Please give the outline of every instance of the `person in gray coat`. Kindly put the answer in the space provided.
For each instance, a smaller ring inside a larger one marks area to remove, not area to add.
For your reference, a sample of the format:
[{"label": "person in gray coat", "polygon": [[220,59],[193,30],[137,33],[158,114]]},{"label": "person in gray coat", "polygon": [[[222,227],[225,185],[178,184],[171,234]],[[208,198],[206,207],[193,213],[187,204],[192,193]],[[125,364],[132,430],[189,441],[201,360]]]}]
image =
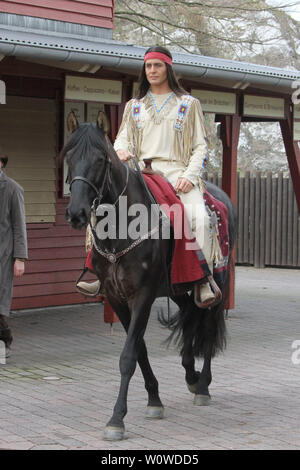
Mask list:
[{"label": "person in gray coat", "polygon": [[7,318],[9,317],[12,297],[13,281],[13,276],[22,276],[25,269],[25,261],[28,257],[26,227],[23,188],[16,182],[5,174],[3,170],[7,164],[8,158],[0,153],[0,340],[5,343],[6,351],[6,355],[9,356],[10,347],[12,340],[12,334],[7,322]]}]

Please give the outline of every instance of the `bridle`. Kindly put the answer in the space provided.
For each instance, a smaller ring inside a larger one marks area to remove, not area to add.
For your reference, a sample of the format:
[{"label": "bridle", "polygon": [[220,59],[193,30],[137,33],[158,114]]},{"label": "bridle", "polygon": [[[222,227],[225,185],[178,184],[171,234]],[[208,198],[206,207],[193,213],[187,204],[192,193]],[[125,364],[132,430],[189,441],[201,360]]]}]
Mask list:
[{"label": "bridle", "polygon": [[71,187],[74,182],[74,181],[79,180],[84,182],[88,184],[94,191],[99,199],[103,197],[103,193],[99,190],[96,187],[91,181],[84,177],[80,176],[77,176],[73,178],[70,184],[70,190],[71,192]]},{"label": "bridle", "polygon": [[82,176],[76,176],[71,180],[70,185],[70,192],[71,190],[72,184],[76,181],[82,181],[87,184],[92,188],[96,195],[96,198],[94,199],[93,206],[95,205],[96,200],[99,200],[98,204],[100,204],[104,196],[104,191],[106,183],[108,182],[108,186],[106,192],[108,192],[110,184],[111,184],[111,161],[109,158],[107,161],[105,173],[100,189],[99,189],[88,179]]},{"label": "bridle", "polygon": [[[104,191],[106,183],[108,182],[105,194],[109,191],[111,184],[111,165],[112,163],[110,158],[108,156],[105,173],[101,187],[99,189],[88,179],[82,176],[76,176],[71,180],[70,185],[70,190],[71,192],[71,187],[74,182],[79,180],[84,182],[90,186],[93,190],[96,195],[96,197],[93,202],[92,207],[95,208],[100,204],[104,196]],[[117,199],[112,205],[116,205],[119,199],[125,192],[127,188],[128,184],[129,174],[129,170],[126,165],[127,172],[126,177],[126,182],[124,187],[122,191],[119,195]]]}]

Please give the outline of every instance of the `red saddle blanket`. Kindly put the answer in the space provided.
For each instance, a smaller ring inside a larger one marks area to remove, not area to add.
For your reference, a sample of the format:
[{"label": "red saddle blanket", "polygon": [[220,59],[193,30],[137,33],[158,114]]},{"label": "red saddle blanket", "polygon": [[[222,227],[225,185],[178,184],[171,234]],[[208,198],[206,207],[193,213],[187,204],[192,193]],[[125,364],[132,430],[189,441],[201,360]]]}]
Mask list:
[{"label": "red saddle blanket", "polygon": [[[171,272],[171,282],[174,287],[179,284],[188,284],[198,282],[205,277],[211,274],[204,256],[197,243],[191,231],[186,230],[189,225],[185,214],[184,207],[171,184],[166,179],[159,175],[155,174],[143,174],[144,180],[160,206],[165,205],[169,207],[177,203],[180,208],[180,212],[183,216],[180,221],[181,227],[175,226],[175,223],[178,224],[178,218],[175,222],[175,213],[169,210],[167,214],[169,216],[175,233],[177,231],[183,236],[180,238],[175,238],[174,250],[173,254]],[[186,248],[192,245],[196,248],[192,250]]]}]

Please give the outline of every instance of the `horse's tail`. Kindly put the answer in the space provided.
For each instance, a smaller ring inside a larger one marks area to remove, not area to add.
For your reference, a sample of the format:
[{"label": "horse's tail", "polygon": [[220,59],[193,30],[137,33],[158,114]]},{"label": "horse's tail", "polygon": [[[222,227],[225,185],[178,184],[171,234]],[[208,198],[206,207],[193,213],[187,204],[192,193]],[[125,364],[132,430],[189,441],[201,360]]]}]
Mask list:
[{"label": "horse's tail", "polygon": [[170,329],[171,333],[166,340],[167,344],[174,343],[180,348],[180,354],[182,355],[187,344],[191,345],[193,355],[197,358],[203,357],[209,355],[213,357],[226,348],[226,328],[224,316],[224,303],[223,299],[218,305],[210,309],[199,309],[195,304],[193,300],[193,294],[185,304],[171,319],[169,323],[161,312],[158,319],[162,324]]}]

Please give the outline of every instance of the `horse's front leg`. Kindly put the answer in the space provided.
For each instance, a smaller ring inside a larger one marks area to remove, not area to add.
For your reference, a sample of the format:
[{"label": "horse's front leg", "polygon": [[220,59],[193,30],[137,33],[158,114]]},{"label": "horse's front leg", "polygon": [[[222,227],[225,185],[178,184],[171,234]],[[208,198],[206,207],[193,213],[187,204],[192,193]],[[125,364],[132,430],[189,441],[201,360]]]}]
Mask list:
[{"label": "horse's front leg", "polygon": [[113,412],[113,416],[107,424],[104,433],[104,439],[109,440],[120,440],[124,438],[125,427],[124,426],[124,418],[127,413],[127,397],[130,380],[135,371],[138,358],[143,347],[143,338],[149,317],[151,308],[154,298],[149,299],[149,293],[139,291],[139,298],[134,298],[130,324],[128,330],[127,338],[119,362],[121,377],[121,382],[118,397]]},{"label": "horse's front leg", "polygon": [[[138,363],[140,367],[145,383],[145,387],[148,393],[148,401],[146,413],[146,418],[150,418],[157,419],[163,418],[164,408],[159,396],[159,389],[158,382],[154,374],[149,361],[146,345],[143,338],[141,345],[138,357]],[[114,308],[127,334],[129,329],[130,321],[130,312],[128,306],[116,304],[115,303]]]}]

